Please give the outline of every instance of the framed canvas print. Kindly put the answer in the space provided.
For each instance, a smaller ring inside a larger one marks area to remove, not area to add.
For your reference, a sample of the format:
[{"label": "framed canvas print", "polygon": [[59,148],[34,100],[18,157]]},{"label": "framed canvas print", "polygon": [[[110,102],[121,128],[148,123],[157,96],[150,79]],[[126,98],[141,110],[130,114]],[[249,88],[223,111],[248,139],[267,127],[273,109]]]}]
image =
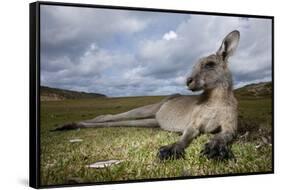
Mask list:
[{"label": "framed canvas print", "polygon": [[171,10],[47,2],[35,2],[30,4],[30,186],[35,188],[152,181],[240,175],[267,174],[274,172],[273,132],[274,100],[273,95],[274,45],[274,18],[270,16]]}]

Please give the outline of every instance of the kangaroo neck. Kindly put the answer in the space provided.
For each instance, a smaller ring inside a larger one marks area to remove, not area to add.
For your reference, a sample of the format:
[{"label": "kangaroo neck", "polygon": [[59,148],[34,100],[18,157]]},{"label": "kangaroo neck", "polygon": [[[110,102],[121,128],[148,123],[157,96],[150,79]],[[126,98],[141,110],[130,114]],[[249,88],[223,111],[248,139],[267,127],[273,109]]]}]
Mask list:
[{"label": "kangaroo neck", "polygon": [[222,86],[220,86],[215,88],[206,90],[201,94],[201,99],[205,101],[207,101],[211,103],[213,102],[216,103],[228,101],[233,98],[233,93],[232,88],[226,88]]}]

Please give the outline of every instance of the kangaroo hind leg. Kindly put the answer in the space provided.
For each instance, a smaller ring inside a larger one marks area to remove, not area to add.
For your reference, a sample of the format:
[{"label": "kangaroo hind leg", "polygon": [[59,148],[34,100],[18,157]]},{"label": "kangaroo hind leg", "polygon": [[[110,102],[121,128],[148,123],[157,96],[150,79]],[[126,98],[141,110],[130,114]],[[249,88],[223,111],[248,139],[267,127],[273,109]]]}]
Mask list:
[{"label": "kangaroo hind leg", "polygon": [[101,115],[96,117],[96,118],[85,121],[87,122],[92,122],[90,123],[99,122],[106,122],[117,121],[139,119],[149,118],[153,118],[160,107],[158,102],[157,104],[153,104],[137,108],[130,110],[126,112],[121,113],[112,115],[113,114]]},{"label": "kangaroo hind leg", "polygon": [[161,101],[157,103],[149,105],[144,106],[130,110],[129,111],[113,115],[109,114],[107,115],[103,115],[97,116],[96,118],[86,121],[89,122],[105,122],[114,121],[131,120],[138,119],[151,118],[155,118],[155,115],[162,105],[169,100],[174,98],[180,96],[179,94],[176,94],[168,96]]},{"label": "kangaroo hind leg", "polygon": [[148,105],[125,112],[114,115],[102,115],[97,117],[93,119],[81,121],[80,122],[68,123],[63,125],[59,127],[52,131],[59,131],[70,130],[80,128],[99,127],[103,127],[124,126],[158,126],[158,123],[156,122],[155,115],[159,108],[159,103],[156,104]]},{"label": "kangaroo hind leg", "polygon": [[124,126],[128,126],[149,127],[158,127],[159,125],[155,118],[156,113],[165,102],[175,97],[179,96],[177,93],[176,95],[172,95],[165,98],[160,102],[153,104],[133,109],[126,112],[121,113],[113,115],[102,115],[97,117],[93,119],[81,121],[80,122],[70,123],[65,124],[59,127],[52,131],[59,131],[75,129],[79,128],[98,127],[105,127]]}]

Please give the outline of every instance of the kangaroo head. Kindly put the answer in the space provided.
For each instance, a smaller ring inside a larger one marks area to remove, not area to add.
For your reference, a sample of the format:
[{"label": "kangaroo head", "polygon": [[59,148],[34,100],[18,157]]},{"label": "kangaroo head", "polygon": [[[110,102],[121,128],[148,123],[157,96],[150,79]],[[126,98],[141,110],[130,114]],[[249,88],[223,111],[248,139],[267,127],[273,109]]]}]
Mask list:
[{"label": "kangaroo head", "polygon": [[194,65],[192,72],[190,77],[188,77],[186,83],[190,90],[194,91],[205,90],[213,89],[219,86],[223,86],[227,88],[232,88],[232,79],[231,74],[227,66],[227,61],[229,57],[233,54],[238,45],[239,41],[240,35],[239,31],[234,30],[225,37],[220,47],[215,54],[212,54],[208,56],[201,58],[196,65]]}]

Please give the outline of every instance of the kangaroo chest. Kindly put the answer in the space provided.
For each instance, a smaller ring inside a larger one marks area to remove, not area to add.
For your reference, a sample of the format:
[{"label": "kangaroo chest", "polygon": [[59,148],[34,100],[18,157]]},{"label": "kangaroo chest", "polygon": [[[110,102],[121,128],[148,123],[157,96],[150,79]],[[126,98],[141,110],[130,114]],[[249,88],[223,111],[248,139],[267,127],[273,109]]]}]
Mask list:
[{"label": "kangaroo chest", "polygon": [[189,121],[187,121],[187,126],[185,127],[191,126],[197,128],[202,132],[206,133],[207,132],[213,132],[217,130],[220,126],[222,122],[221,121],[222,116],[227,109],[223,107],[217,106],[213,106],[203,105],[198,107],[197,108],[196,106],[192,112],[191,116],[189,117]]}]

